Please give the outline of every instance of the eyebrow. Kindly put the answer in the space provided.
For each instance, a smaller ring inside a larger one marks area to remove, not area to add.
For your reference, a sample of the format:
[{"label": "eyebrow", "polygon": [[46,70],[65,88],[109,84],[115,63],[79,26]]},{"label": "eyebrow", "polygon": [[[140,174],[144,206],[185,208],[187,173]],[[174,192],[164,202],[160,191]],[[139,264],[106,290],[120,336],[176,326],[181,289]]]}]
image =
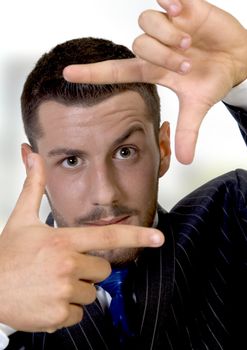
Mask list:
[{"label": "eyebrow", "polygon": [[54,149],[48,152],[48,157],[54,157],[63,155],[63,156],[67,155],[68,156],[74,156],[83,157],[85,154],[86,153],[78,149],[64,148],[56,148],[58,149]]},{"label": "eyebrow", "polygon": [[[65,156],[76,156],[81,158],[85,156],[86,153],[82,151],[79,149],[67,148],[63,147],[61,148],[52,149],[52,150],[48,152],[48,157]],[[112,147],[116,147],[120,144],[127,140],[132,134],[139,132],[143,134],[145,134],[144,128],[138,125],[134,126],[130,127],[126,132],[114,141]]]},{"label": "eyebrow", "polygon": [[130,127],[127,131],[113,142],[113,147],[115,147],[127,140],[132,134],[139,132],[143,134],[145,134],[144,128],[139,125],[135,125],[131,127]]}]

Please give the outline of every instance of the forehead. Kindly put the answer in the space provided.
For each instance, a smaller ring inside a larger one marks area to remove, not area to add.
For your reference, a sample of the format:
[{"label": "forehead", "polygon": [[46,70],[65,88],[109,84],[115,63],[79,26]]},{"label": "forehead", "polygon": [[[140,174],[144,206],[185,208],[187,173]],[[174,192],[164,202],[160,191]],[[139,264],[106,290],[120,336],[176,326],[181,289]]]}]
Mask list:
[{"label": "forehead", "polygon": [[38,115],[39,122],[43,130],[51,127],[51,124],[65,122],[72,125],[76,125],[79,121],[81,125],[86,127],[94,124],[95,125],[112,122],[117,122],[127,117],[137,117],[141,119],[151,119],[148,109],[142,97],[136,91],[127,91],[118,94],[106,99],[101,102],[91,106],[78,105],[66,105],[53,100],[44,102],[39,106]]},{"label": "forehead", "polygon": [[55,101],[48,101],[41,104],[38,111],[39,122],[43,135],[39,141],[38,139],[38,144],[68,142],[78,144],[79,140],[81,143],[83,138],[88,140],[92,137],[108,137],[115,135],[120,134],[132,124],[136,123],[141,124],[144,128],[150,128],[151,118],[147,107],[142,97],[136,91],[126,91],[113,96],[93,106],[71,105],[68,106]]}]

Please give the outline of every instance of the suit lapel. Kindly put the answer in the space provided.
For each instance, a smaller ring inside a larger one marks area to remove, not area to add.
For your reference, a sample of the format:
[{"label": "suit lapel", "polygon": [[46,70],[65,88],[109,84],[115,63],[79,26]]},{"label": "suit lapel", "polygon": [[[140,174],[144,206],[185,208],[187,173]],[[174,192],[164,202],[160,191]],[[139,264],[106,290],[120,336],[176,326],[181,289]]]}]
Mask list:
[{"label": "suit lapel", "polygon": [[138,334],[140,334],[140,349],[157,349],[161,332],[165,332],[163,328],[168,307],[170,303],[173,291],[174,279],[174,245],[173,236],[168,219],[168,215],[159,209],[159,222],[157,228],[164,232],[166,240],[164,246],[158,249],[145,249],[142,255],[138,261],[135,279],[135,290],[138,308],[138,318],[137,322],[138,326]]}]

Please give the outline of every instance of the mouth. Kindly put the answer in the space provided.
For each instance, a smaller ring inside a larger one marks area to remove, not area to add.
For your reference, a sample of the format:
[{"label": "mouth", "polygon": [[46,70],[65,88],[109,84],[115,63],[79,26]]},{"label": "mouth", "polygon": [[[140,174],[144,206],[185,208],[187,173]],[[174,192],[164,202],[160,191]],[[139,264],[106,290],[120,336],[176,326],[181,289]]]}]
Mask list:
[{"label": "mouth", "polygon": [[103,226],[117,224],[127,224],[127,220],[128,220],[130,216],[120,216],[118,217],[109,217],[99,220],[91,222],[86,222],[85,225],[88,226]]}]

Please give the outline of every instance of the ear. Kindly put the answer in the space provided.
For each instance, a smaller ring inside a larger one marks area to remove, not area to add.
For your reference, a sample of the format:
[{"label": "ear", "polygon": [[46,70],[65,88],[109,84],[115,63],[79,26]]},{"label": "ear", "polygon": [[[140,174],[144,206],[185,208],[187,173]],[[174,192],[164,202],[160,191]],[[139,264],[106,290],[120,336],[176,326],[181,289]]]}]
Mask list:
[{"label": "ear", "polygon": [[160,156],[160,160],[159,177],[161,177],[165,174],[169,167],[170,163],[171,150],[170,145],[170,126],[168,122],[167,121],[162,124],[162,125],[159,132],[159,142]]},{"label": "ear", "polygon": [[21,150],[22,160],[25,166],[27,172],[27,158],[28,154],[33,152],[32,148],[29,144],[25,143],[24,142],[21,146]]}]

